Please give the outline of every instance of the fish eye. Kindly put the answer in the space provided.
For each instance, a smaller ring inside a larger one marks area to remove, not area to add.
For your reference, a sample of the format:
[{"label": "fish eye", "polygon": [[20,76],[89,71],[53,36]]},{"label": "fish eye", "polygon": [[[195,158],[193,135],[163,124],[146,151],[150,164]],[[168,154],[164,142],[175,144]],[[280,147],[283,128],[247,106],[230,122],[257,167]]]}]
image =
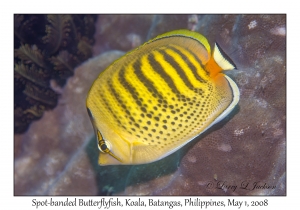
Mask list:
[{"label": "fish eye", "polygon": [[100,146],[100,147],[102,151],[105,151],[107,149],[107,145],[105,143]]},{"label": "fish eye", "polygon": [[104,140],[98,140],[98,147],[101,152],[106,153],[110,153],[111,145],[110,146],[109,142],[107,142]]},{"label": "fish eye", "polygon": [[98,129],[97,133],[98,147],[101,152],[105,153],[110,155],[119,161],[122,162],[120,158],[119,158],[111,152],[111,144],[107,141],[104,140],[100,132],[99,131]]},{"label": "fish eye", "polygon": [[100,132],[98,131],[97,130],[97,134],[98,146],[99,150],[104,153],[109,153],[110,151],[111,146],[108,141],[107,143],[103,138]]}]

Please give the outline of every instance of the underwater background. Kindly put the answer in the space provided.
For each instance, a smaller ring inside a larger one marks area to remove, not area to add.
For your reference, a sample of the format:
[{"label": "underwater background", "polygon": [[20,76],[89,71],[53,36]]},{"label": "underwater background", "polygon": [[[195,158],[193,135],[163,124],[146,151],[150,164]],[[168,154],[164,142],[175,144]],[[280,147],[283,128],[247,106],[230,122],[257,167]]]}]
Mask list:
[{"label": "underwater background", "polygon": [[[193,15],[92,15],[49,17],[23,15],[15,15],[15,25],[14,122],[15,126],[14,143],[14,195],[21,195],[286,195],[286,15]],[[230,115],[178,151],[159,161],[150,164],[129,166],[98,166],[98,150],[91,122],[88,116],[85,103],[88,90],[98,74],[117,58],[155,36],[176,29],[189,29],[204,34],[212,46],[216,41],[234,62],[238,69],[227,73],[237,83],[241,94],[239,104]],[[56,25],[61,26],[58,31],[65,35],[60,41],[55,40]]]}]

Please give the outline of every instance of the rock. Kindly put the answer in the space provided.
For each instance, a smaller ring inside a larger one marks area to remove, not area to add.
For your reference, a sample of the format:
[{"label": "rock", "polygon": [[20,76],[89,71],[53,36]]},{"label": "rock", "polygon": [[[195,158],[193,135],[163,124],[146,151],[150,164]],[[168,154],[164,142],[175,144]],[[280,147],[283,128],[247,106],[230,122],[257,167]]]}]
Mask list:
[{"label": "rock", "polygon": [[[90,160],[86,152],[86,148],[94,134],[92,126],[86,110],[85,99],[88,91],[92,83],[99,73],[104,69],[112,62],[123,54],[121,51],[110,51],[87,61],[75,70],[75,75],[68,80],[66,85],[63,89],[60,97],[58,106],[54,109],[45,113],[41,120],[34,122],[27,132],[21,135],[15,135],[15,167],[15,195],[96,195],[98,190],[96,177]],[[97,147],[95,140],[94,145]]]}]

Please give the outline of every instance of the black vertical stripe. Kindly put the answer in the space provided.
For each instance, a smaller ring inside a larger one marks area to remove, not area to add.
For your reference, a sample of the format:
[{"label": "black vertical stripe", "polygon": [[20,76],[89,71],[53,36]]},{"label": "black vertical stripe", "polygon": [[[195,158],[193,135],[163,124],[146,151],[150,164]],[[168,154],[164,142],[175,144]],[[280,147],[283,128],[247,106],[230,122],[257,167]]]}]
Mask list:
[{"label": "black vertical stripe", "polygon": [[141,68],[142,67],[140,59],[138,59],[133,63],[134,72],[137,77],[144,85],[148,90],[150,92],[154,93],[154,97],[159,97],[157,98],[163,99],[163,97],[157,90],[152,81],[147,78],[142,71]]},{"label": "black vertical stripe", "polygon": [[[206,83],[206,81],[197,73],[197,69],[187,56],[185,55],[179,50],[174,47],[170,46],[167,47],[172,50],[180,56],[187,64],[191,70],[193,74],[198,81],[202,83]],[[198,62],[201,67],[201,63]]]},{"label": "black vertical stripe", "polygon": [[101,91],[99,91],[99,95],[102,102],[104,102],[105,107],[106,107],[118,123],[122,128],[122,126],[121,121],[119,119],[115,114],[113,110],[112,111],[111,107],[105,99],[106,98],[102,95]]},{"label": "black vertical stripe", "polygon": [[126,80],[125,75],[126,71],[125,73],[125,69],[126,68],[122,67],[119,72],[118,77],[118,79],[120,83],[123,87],[124,89],[128,91],[135,101],[138,106],[142,109],[143,108],[141,99],[139,98],[139,94],[135,87],[134,87]]},{"label": "black vertical stripe", "polygon": [[209,75],[209,71],[205,68],[205,66],[202,61],[198,58],[198,56],[194,54],[195,53],[187,48],[184,49],[189,52],[200,65],[207,75]]},{"label": "black vertical stripe", "polygon": [[172,92],[178,95],[179,94],[181,94],[179,90],[177,88],[172,78],[166,73],[164,69],[161,65],[155,58],[154,54],[152,53],[148,55],[148,59],[149,63],[152,67],[154,71],[160,75],[161,77],[166,83],[170,88]]},{"label": "black vertical stripe", "polygon": [[129,117],[130,121],[135,122],[135,121],[130,112],[127,108],[124,102],[122,101],[120,96],[115,89],[111,83],[107,82],[107,84],[109,88],[110,93],[112,94],[120,106],[121,106],[125,113],[129,115]]},{"label": "black vertical stripe", "polygon": [[[179,34],[177,35],[172,35],[171,37],[176,37],[189,38],[194,40],[197,41],[198,45],[199,43],[207,52],[207,50],[203,43],[197,39],[192,37]],[[184,48],[189,52],[191,52],[189,53],[193,55],[193,56],[201,66],[203,68],[207,75],[209,75],[209,71],[206,71],[208,70],[204,68],[204,65],[200,59],[191,51],[187,48]],[[153,40],[156,41],[162,39],[166,39],[170,38],[170,36],[165,36],[167,37],[161,37],[157,39]]]},{"label": "black vertical stripe", "polygon": [[177,63],[175,59],[164,50],[159,50],[159,51],[163,56],[165,61],[169,63],[175,70],[187,87],[192,90],[195,88],[189,80],[186,74],[184,69]]}]

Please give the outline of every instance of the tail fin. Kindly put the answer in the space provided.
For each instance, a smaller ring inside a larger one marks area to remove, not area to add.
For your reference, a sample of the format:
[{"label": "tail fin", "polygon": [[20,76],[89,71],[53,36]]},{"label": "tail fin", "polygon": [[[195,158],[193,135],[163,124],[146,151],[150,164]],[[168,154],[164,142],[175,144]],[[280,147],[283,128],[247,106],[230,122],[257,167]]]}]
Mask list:
[{"label": "tail fin", "polygon": [[219,66],[224,70],[231,70],[236,69],[236,65],[233,62],[225,53],[220,47],[217,43],[215,43],[214,52],[213,50],[213,55],[214,59]]}]

